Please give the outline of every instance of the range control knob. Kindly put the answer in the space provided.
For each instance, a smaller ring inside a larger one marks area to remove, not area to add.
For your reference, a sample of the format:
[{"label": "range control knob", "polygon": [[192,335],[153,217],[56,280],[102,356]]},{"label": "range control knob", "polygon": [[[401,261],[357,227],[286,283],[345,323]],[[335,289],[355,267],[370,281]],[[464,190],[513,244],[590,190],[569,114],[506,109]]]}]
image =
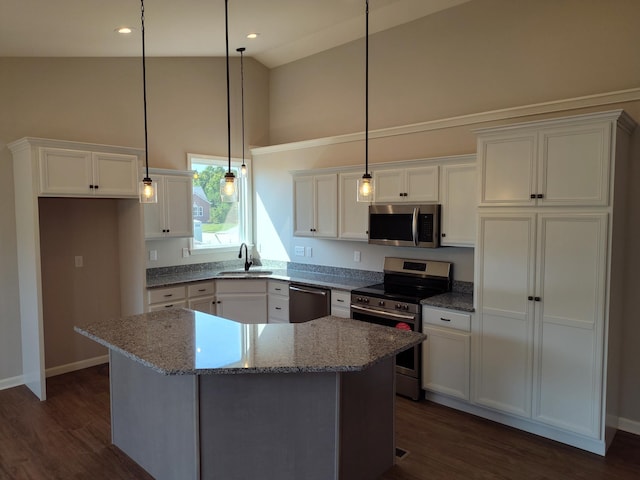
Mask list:
[{"label": "range control knob", "polygon": [[385,301],[381,300],[380,301],[379,299],[378,304],[380,307],[384,307],[385,305]]}]

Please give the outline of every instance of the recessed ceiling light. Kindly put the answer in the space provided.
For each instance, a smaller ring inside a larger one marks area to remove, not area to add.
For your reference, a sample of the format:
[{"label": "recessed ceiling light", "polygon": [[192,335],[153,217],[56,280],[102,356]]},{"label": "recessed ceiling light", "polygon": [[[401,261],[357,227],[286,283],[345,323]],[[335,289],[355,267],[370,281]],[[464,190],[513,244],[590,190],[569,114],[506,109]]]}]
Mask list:
[{"label": "recessed ceiling light", "polygon": [[116,32],[120,34],[127,35],[132,33],[133,29],[130,27],[122,26],[124,27],[119,27],[115,29]]},{"label": "recessed ceiling light", "polygon": [[246,35],[248,39],[254,39],[256,38],[261,34],[257,33],[250,33]]}]

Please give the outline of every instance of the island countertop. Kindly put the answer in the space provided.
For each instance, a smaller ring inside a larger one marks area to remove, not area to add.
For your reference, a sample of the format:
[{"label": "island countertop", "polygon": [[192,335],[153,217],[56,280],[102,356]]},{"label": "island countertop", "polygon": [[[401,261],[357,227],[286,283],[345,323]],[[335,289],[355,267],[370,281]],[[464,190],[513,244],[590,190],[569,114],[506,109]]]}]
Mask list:
[{"label": "island countertop", "polygon": [[422,342],[426,337],[421,333],[398,330],[360,321],[329,316],[303,323],[279,324],[245,324],[188,309],[177,308],[103,321],[75,328],[77,332],[158,372],[167,375],[199,375],[265,373],[338,372],[359,371]]}]

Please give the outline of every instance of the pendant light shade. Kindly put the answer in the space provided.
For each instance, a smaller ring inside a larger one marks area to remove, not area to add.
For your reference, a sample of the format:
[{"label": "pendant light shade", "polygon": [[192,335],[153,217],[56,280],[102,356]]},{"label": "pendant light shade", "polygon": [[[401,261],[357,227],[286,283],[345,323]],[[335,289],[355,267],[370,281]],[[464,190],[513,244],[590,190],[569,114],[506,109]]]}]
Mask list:
[{"label": "pendant light shade", "polygon": [[157,184],[149,177],[148,154],[147,112],[146,87],[146,67],[145,44],[144,10],[144,0],[141,0],[141,23],[142,45],[142,61],[143,85],[144,126],[145,152],[145,176],[139,184],[139,197],[141,203],[157,203]]},{"label": "pendant light shade", "polygon": [[368,173],[368,131],[369,109],[369,1],[365,0],[365,17],[366,21],[365,50],[365,172],[357,184],[357,202],[372,202],[374,193],[372,176]]},{"label": "pendant light shade", "polygon": [[228,170],[224,177],[220,182],[220,189],[221,201],[227,203],[237,202],[238,198],[236,184],[236,179],[234,174],[231,170],[231,130],[230,107],[230,85],[229,62],[229,47],[228,24],[228,0],[225,0],[225,30],[226,52],[226,65],[227,99],[227,128],[228,150]]},{"label": "pendant light shade", "polygon": [[246,49],[245,47],[241,47],[236,49],[240,54],[241,74],[241,105],[242,127],[242,162],[241,169],[240,173],[242,177],[246,177],[247,173],[247,167],[245,163],[245,131],[244,108],[244,74],[243,55]]}]

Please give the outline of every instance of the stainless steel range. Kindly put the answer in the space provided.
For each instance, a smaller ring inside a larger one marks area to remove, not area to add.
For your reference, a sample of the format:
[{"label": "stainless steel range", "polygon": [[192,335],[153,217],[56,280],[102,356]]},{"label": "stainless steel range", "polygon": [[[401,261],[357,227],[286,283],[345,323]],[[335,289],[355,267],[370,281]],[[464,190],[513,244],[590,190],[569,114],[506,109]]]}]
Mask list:
[{"label": "stainless steel range", "polygon": [[[369,286],[351,291],[351,318],[396,328],[422,332],[421,305],[422,299],[450,291],[452,280],[452,263],[392,257],[385,257],[384,268],[384,283]],[[418,346],[398,354],[396,358],[396,393],[417,400],[421,397],[421,347]]]}]

